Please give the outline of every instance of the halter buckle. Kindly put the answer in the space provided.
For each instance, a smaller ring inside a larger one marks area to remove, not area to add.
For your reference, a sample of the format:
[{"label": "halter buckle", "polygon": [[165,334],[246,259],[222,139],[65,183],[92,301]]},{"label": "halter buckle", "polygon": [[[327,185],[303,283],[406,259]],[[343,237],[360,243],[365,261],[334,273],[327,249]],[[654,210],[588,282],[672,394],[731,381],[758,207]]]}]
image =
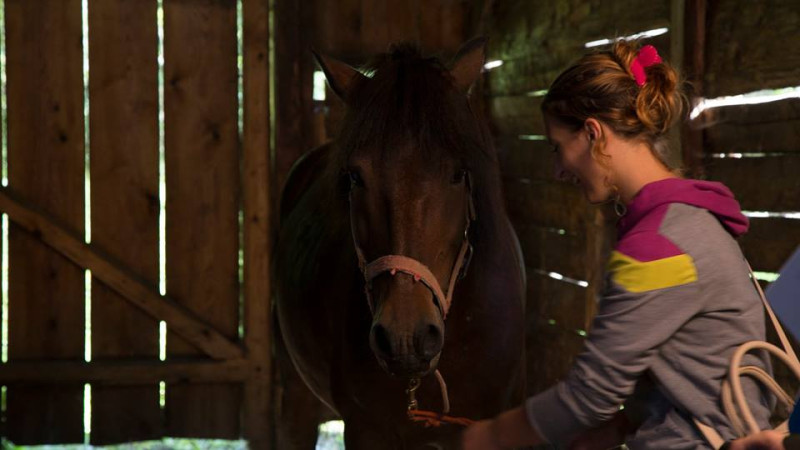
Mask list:
[{"label": "halter buckle", "polygon": [[415,395],[416,390],[420,387],[421,381],[419,378],[413,378],[409,380],[409,386],[405,391],[408,396],[408,403],[407,407],[408,411],[413,411],[418,409],[418,402]]},{"label": "halter buckle", "polygon": [[468,242],[468,245],[461,267],[460,267],[457,279],[459,281],[465,278],[474,252],[474,248],[472,244]]}]

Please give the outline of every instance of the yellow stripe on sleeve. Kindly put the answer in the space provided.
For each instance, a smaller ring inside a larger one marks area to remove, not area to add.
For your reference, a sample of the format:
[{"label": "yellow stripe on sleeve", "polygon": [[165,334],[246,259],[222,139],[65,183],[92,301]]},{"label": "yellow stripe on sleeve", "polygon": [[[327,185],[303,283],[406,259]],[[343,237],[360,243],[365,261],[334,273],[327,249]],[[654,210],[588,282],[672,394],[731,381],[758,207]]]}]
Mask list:
[{"label": "yellow stripe on sleeve", "polygon": [[628,291],[637,293],[677,286],[697,281],[697,272],[692,259],[688,254],[684,254],[652,261],[642,262],[614,250],[609,261],[608,268],[613,281]]}]

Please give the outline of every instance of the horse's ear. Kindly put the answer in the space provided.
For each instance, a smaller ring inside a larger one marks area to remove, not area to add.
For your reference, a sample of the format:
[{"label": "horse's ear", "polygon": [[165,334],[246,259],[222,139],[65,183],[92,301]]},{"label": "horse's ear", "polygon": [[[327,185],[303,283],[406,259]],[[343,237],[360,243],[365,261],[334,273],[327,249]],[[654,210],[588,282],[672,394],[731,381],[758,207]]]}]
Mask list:
[{"label": "horse's ear", "polygon": [[479,77],[485,62],[485,54],[488,38],[484,37],[476,37],[464,44],[459,50],[453,60],[450,71],[455,83],[456,88],[465,93]]},{"label": "horse's ear", "polygon": [[318,64],[322,70],[328,82],[332,89],[341,99],[346,101],[350,91],[357,81],[366,77],[354,68],[334,58],[322,55],[313,50],[311,50]]}]

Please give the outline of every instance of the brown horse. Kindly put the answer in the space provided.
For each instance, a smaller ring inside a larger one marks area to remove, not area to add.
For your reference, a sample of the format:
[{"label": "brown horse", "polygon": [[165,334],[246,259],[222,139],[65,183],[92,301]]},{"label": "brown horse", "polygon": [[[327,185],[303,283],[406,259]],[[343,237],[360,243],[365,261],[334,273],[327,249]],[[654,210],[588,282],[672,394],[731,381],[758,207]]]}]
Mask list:
[{"label": "brown horse", "polygon": [[344,100],[348,110],[338,140],[306,155],[292,170],[282,198],[282,221],[275,262],[280,362],[293,361],[281,367],[283,391],[279,401],[279,448],[313,448],[323,405],[345,421],[345,442],[348,449],[456,448],[462,427],[448,424],[429,429],[407,418],[409,379],[421,379],[416,395],[421,409],[443,412],[443,397],[434,372],[437,368],[447,384],[451,415],[481,420],[521,403],[524,383],[524,274],[518,242],[503,207],[498,166],[487,130],[470,106],[467,91],[482,72],[486,40],[477,39],[461,48],[449,70],[434,58],[423,58],[413,46],[399,45],[377,59],[363,74],[333,58],[317,57],[332,89]]}]

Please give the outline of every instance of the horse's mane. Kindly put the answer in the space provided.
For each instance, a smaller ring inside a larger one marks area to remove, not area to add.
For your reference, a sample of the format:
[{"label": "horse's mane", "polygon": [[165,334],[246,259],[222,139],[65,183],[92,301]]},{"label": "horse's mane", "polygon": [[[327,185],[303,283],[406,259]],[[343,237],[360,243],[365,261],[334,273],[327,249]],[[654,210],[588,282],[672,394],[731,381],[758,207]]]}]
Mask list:
[{"label": "horse's mane", "polygon": [[411,148],[418,150],[420,158],[425,158],[433,169],[443,166],[436,161],[455,158],[470,172],[473,182],[473,193],[478,215],[477,234],[494,232],[495,218],[505,218],[499,172],[491,137],[485,123],[477,114],[480,109],[471,107],[467,96],[455,88],[449,70],[436,58],[422,56],[418,48],[411,44],[400,44],[392,47],[388,53],[378,56],[361,69],[367,76],[356,82],[345,100],[348,107],[336,145],[330,175],[335,176],[344,168],[351,153],[363,149],[382,152],[382,158],[390,160],[397,155],[392,153]]}]

